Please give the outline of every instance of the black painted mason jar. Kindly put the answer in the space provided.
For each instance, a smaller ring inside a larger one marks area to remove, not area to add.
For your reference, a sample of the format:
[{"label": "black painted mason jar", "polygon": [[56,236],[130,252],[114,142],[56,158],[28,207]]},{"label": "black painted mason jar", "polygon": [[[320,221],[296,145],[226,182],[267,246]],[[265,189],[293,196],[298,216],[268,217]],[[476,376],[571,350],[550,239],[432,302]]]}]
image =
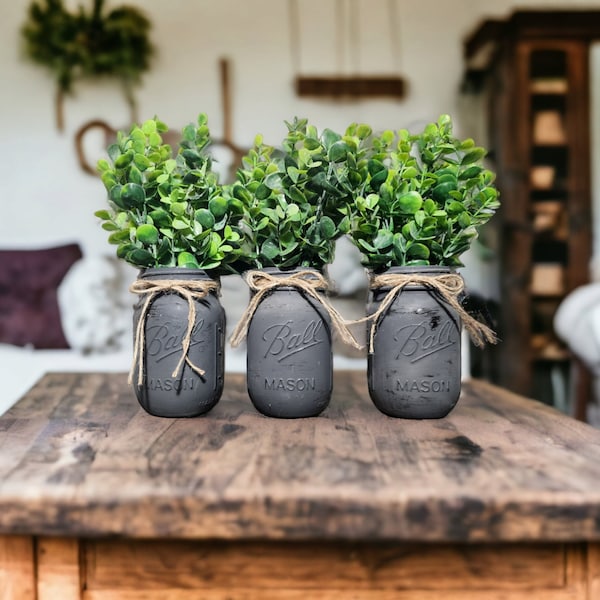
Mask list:
[{"label": "black painted mason jar", "polygon": [[[390,416],[411,419],[433,419],[445,417],[457,403],[461,388],[461,319],[454,309],[446,302],[439,292],[423,285],[409,284],[400,292],[376,324],[371,322],[369,328],[375,326],[372,349],[368,355],[368,386],[371,399],[380,411]],[[381,274],[421,275],[432,277],[455,272],[449,268],[434,266],[393,267]],[[373,315],[389,291],[390,286],[370,290],[370,303],[367,312]]]},{"label": "black painted mason jar", "polygon": [[[279,286],[268,292],[258,305],[249,324],[247,336],[247,381],[248,393],[255,408],[265,416],[283,418],[296,418],[317,416],[328,406],[332,392],[333,378],[333,362],[330,317],[321,304],[294,286]],[[281,270],[267,267],[264,271],[274,277],[286,277],[305,269]],[[318,290],[321,295],[326,290]]]},{"label": "black painted mason jar", "polygon": [[[184,360],[176,377],[172,376],[183,354],[183,342],[188,329],[189,303],[185,298],[173,291],[158,293],[149,306],[145,319],[143,352],[137,359],[143,361],[142,383],[138,384],[138,362],[133,365],[133,387],[140,405],[150,414],[162,417],[194,417],[206,413],[216,405],[223,391],[224,375],[225,313],[216,291],[211,291],[204,298],[194,299],[196,315],[192,330],[187,358],[191,363],[205,371],[204,375],[197,374]],[[173,280],[219,282],[202,269],[176,268],[150,268],[140,272],[138,279],[153,281]],[[134,309],[134,336],[147,296],[142,294]]]}]

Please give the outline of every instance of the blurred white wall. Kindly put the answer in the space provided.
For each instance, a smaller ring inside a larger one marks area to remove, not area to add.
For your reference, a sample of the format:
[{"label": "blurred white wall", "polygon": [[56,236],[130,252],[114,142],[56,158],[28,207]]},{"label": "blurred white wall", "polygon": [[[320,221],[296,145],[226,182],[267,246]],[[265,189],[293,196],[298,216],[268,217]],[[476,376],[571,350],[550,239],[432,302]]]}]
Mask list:
[{"label": "blurred white wall", "polygon": [[[366,121],[376,129],[397,128],[427,122],[449,112],[456,121],[456,134],[485,142],[477,103],[459,96],[462,69],[462,40],[483,18],[508,15],[514,9],[531,7],[600,8],[600,2],[477,0],[394,0],[398,18],[395,38],[390,37],[390,0],[348,0],[359,11],[358,50],[340,57],[335,27],[335,8],[341,4],[333,0],[296,0],[301,12],[299,54],[293,58],[288,0],[256,0],[244,3],[234,0],[143,0],[111,0],[110,6],[131,2],[146,11],[154,26],[152,36],[159,51],[142,87],[136,90],[140,119],[157,115],[177,130],[201,111],[208,113],[214,137],[222,135],[222,118],[218,63],[220,56],[232,60],[233,138],[238,145],[249,145],[258,131],[269,143],[278,144],[286,130],[282,120],[304,115],[318,126],[342,130],[352,121]],[[2,91],[0,95],[0,247],[39,247],[73,239],[81,243],[86,254],[113,253],[92,212],[103,207],[105,195],[101,182],[79,170],[72,137],[80,126],[91,119],[103,119],[118,127],[127,128],[130,113],[116,81],[77,82],[74,95],[65,101],[65,132],[56,131],[54,116],[54,84],[48,72],[21,57],[19,30],[30,0],[2,1],[0,9]],[[349,72],[356,66],[363,73],[374,72],[402,74],[408,81],[408,96],[403,100],[334,101],[297,98],[292,81],[299,68],[304,74],[333,73],[340,69]],[[488,269],[473,258],[464,273],[475,288],[492,286]],[[98,139],[96,145],[100,154],[104,140]],[[391,51],[395,43],[400,50],[399,56]]]}]

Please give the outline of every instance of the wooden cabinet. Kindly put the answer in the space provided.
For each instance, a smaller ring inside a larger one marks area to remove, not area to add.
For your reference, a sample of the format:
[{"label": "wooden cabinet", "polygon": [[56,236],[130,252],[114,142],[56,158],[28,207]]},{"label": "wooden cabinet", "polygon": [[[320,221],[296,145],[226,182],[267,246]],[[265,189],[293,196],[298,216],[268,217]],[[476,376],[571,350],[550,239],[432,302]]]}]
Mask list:
[{"label": "wooden cabinet", "polygon": [[467,80],[479,81],[486,104],[490,150],[502,202],[497,222],[500,228],[501,300],[499,329],[502,342],[495,350],[495,382],[514,391],[541,399],[553,391],[552,380],[558,374],[567,380],[570,367],[570,355],[553,333],[553,317],[560,302],[570,291],[587,282],[591,255],[589,52],[591,42],[600,36],[600,11],[526,12],[515,12],[508,20],[484,22],[465,42],[465,53],[468,66],[484,58],[478,69],[467,68]]}]

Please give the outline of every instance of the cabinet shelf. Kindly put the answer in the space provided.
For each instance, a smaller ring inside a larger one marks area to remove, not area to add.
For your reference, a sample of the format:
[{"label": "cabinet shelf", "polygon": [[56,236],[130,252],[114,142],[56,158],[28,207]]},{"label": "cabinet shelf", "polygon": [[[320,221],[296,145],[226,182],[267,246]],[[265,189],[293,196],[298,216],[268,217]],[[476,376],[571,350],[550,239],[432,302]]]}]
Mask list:
[{"label": "cabinet shelf", "polygon": [[569,89],[567,79],[558,78],[554,79],[532,79],[529,86],[529,92],[533,95],[560,96],[567,96]]},{"label": "cabinet shelf", "polygon": [[[503,207],[498,221],[500,245],[500,276],[499,337],[503,340],[493,354],[497,368],[492,375],[493,381],[516,392],[533,397],[540,397],[540,363],[570,360],[569,352],[554,337],[553,316],[566,295],[589,280],[588,267],[591,251],[591,219],[572,220],[569,215],[589,214],[591,205],[589,83],[589,52],[592,41],[600,38],[600,11],[517,11],[504,22],[506,35],[497,38],[495,51],[487,65],[483,88],[483,102],[488,110],[488,129],[490,144],[494,149],[494,164]],[[544,378],[551,369],[541,368]]]}]

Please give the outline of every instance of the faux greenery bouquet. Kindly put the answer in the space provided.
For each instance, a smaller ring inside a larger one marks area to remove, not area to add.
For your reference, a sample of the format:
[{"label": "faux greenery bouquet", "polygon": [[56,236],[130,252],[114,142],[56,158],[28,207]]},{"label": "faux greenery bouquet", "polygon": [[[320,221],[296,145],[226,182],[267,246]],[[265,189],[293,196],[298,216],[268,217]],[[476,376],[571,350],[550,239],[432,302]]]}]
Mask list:
[{"label": "faux greenery bouquet", "polygon": [[216,174],[211,169],[211,157],[207,149],[211,141],[206,114],[200,114],[196,124],[190,124],[183,129],[179,150],[174,157],[171,147],[163,142],[161,134],[168,130],[167,126],[156,118],[147,121],[141,126],[134,125],[127,135],[119,131],[117,142],[108,148],[109,160],[101,159],[98,163],[98,169],[108,193],[109,208],[95,213],[103,222],[103,228],[110,232],[109,242],[117,245],[117,256],[140,268],[177,266],[225,272],[233,271],[232,263],[238,258],[240,237],[234,223],[241,214],[242,203],[234,198],[224,196]]},{"label": "faux greenery bouquet", "polygon": [[392,266],[427,265],[462,266],[460,255],[467,250],[477,235],[477,228],[486,223],[499,207],[498,193],[493,184],[494,174],[481,165],[486,152],[483,148],[477,147],[471,139],[460,140],[452,136],[452,123],[449,116],[443,114],[437,122],[427,125],[421,133],[411,135],[407,130],[400,130],[396,135],[389,130],[372,139],[369,149],[361,155],[356,168],[362,179],[354,189],[354,198],[348,209],[352,219],[350,236],[361,252],[363,264],[372,270],[380,271]]},{"label": "faux greenery bouquet", "polygon": [[256,137],[254,146],[243,160],[243,166],[238,170],[237,181],[229,190],[232,197],[241,201],[243,205],[242,229],[244,234],[245,258],[250,268],[277,267],[281,268],[310,267],[320,269],[333,260],[336,240],[351,229],[347,204],[352,200],[352,192],[359,177],[354,168],[353,156],[358,151],[362,135],[365,139],[371,131],[364,128],[352,135],[343,136],[329,129],[320,132],[305,119],[297,119],[287,124],[288,132],[279,151],[263,143],[262,136]]}]

